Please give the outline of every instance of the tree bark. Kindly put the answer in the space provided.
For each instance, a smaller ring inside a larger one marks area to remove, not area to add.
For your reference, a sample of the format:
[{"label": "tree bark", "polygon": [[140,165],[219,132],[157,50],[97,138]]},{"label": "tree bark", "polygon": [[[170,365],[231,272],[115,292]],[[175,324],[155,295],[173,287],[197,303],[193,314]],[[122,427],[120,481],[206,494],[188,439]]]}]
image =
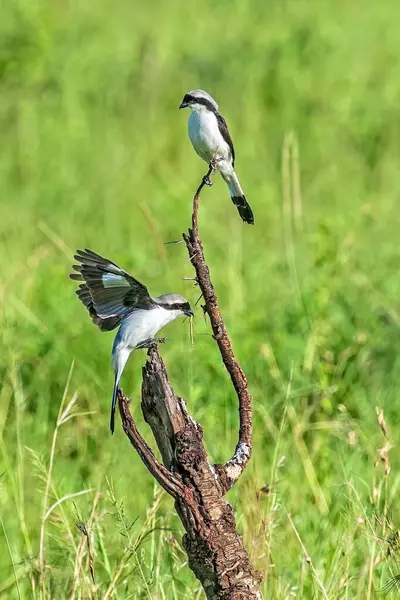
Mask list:
[{"label": "tree bark", "polygon": [[[164,364],[156,348],[149,350],[149,357],[143,369],[142,400],[142,410],[146,421],[150,426],[165,465],[160,464],[152,452],[147,465],[149,469],[166,491],[174,497],[176,509],[186,532],[183,538],[183,545],[189,560],[189,566],[202,585],[208,600],[261,600],[260,585],[261,577],[251,566],[242,538],[237,531],[233,508],[223,497],[227,485],[219,474],[219,470],[209,462],[203,443],[203,428],[188,414],[185,401],[176,395],[169,382]],[[143,459],[143,448],[150,449],[138,433],[129,410],[129,401],[120,389],[119,403],[124,431]]]},{"label": "tree bark", "polygon": [[224,366],[229,374],[238,398],[239,408],[239,429],[238,442],[232,456],[225,465],[210,465],[203,443],[203,429],[188,413],[185,401],[176,395],[169,382],[165,367],[156,347],[149,349],[147,362],[143,369],[142,398],[142,409],[146,422],[150,425],[164,464],[159,462],[135,425],[129,409],[130,400],[119,389],[118,396],[123,429],[149,471],[166,491],[174,498],[176,509],[186,532],[183,538],[183,546],[188,556],[189,566],[202,585],[208,600],[238,600],[263,599],[260,591],[261,575],[252,568],[241,536],[237,531],[233,509],[223,496],[236,482],[250,459],[252,447],[252,420],[251,399],[246,378],[235,357],[219,308],[198,231],[198,213],[200,192],[208,182],[213,169],[212,165],[193,198],[192,227],[184,237],[190,258],[196,272],[196,280],[201,290],[205,303],[204,310],[209,316],[214,338],[218,346]]}]

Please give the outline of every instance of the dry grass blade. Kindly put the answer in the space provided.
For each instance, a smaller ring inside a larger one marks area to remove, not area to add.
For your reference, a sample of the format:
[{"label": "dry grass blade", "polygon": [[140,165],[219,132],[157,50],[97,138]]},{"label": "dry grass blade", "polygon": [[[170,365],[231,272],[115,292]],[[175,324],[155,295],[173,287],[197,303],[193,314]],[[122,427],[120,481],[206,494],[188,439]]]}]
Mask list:
[{"label": "dry grass blade", "polygon": [[14,562],[6,530],[3,521],[2,517],[0,515],[0,522],[7,547],[13,572],[15,584],[17,591],[18,599],[21,600],[21,596],[18,579]]},{"label": "dry grass blade", "polygon": [[[101,495],[100,490],[97,490],[93,500],[92,508],[87,523],[87,527],[81,520],[77,525],[77,526],[84,536],[80,541],[76,555],[74,570],[73,585],[71,600],[75,600],[76,595],[79,584],[79,575],[81,571],[83,561],[85,554],[85,544],[89,559],[89,567],[93,583],[95,585],[95,576],[93,552],[92,551],[90,539],[90,532],[95,516],[96,509]],[[84,531],[82,530],[81,525],[83,525]]]},{"label": "dry grass blade", "polygon": [[193,317],[190,317],[189,324],[189,330],[190,334],[191,346],[194,347],[194,343],[193,326]]},{"label": "dry grass blade", "polygon": [[57,500],[47,511],[43,517],[43,522],[45,522],[54,510],[56,508],[65,501],[74,498],[93,492],[95,488],[88,488],[88,489],[73,493],[67,494]]},{"label": "dry grass blade", "polygon": [[71,412],[77,400],[77,395],[75,392],[65,408],[64,407],[68,393],[73,370],[74,366],[74,362],[72,362],[63,394],[58,413],[56,424],[53,435],[50,453],[49,465],[47,471],[45,488],[43,496],[41,526],[40,530],[39,553],[39,573],[40,585],[44,584],[45,563],[44,554],[45,544],[44,540],[45,536],[45,525],[48,517],[55,508],[67,500],[83,494],[90,493],[91,489],[65,495],[57,500],[49,509],[48,507],[50,490],[52,486],[52,480],[53,468],[57,439],[60,427],[68,421],[71,416]]},{"label": "dry grass blade", "polygon": [[311,558],[307,551],[303,542],[292,519],[290,514],[288,512],[287,516],[291,526],[296,536],[301,547],[305,557],[306,563],[310,565],[312,571],[315,579],[325,600],[329,600],[327,593],[317,571],[314,566]]}]

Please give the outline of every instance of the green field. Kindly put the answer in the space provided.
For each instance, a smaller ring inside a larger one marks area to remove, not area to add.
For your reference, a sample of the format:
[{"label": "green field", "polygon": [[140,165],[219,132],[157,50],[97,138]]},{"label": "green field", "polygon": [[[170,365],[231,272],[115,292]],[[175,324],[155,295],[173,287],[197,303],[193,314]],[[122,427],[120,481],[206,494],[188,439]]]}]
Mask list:
[{"label": "green field", "polygon": [[[47,0],[11,0],[0,5],[0,343],[1,361],[0,436],[0,598],[25,599],[102,598],[172,600],[204,597],[187,564],[181,545],[182,529],[170,498],[160,491],[130,446],[120,427],[111,438],[108,426],[113,377],[110,356],[113,334],[101,334],[91,323],[68,278],[75,250],[86,246],[114,260],[145,282],[154,295],[174,290],[195,303],[199,292],[181,278],[193,275],[184,245],[166,245],[189,227],[192,195],[206,169],[187,140],[187,112],[177,110],[184,92],[201,86],[216,98],[229,125],[236,147],[238,174],[255,214],[255,227],[243,225],[219,176],[202,196],[200,230],[224,319],[254,396],[254,455],[246,472],[228,496],[255,566],[264,573],[264,598],[352,600],[385,597],[385,585],[400,573],[400,472],[399,441],[400,335],[399,165],[400,145],[399,5],[395,0],[374,3],[319,0],[117,2],[51,2]],[[213,462],[229,458],[237,437],[237,402],[199,306],[192,348],[187,323],[174,322],[165,333],[170,340],[161,350],[175,391],[186,399],[191,413],[204,427],[206,444]],[[131,356],[122,383],[142,432],[152,441],[140,411],[141,368],[147,355],[139,350]],[[76,525],[90,518],[96,586],[91,585],[85,538]],[[56,425],[62,398],[73,416]],[[377,409],[384,411],[386,437],[377,421]],[[399,597],[395,580],[386,597]]]}]

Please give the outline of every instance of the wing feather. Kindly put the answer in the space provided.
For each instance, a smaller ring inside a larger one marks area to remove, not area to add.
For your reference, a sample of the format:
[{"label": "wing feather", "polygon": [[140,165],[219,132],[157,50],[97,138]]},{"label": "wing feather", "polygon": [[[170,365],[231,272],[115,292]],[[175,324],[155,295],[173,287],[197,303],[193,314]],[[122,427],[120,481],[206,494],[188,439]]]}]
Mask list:
[{"label": "wing feather", "polygon": [[228,145],[231,151],[232,159],[232,165],[234,168],[235,160],[235,152],[233,142],[226,122],[223,116],[216,112],[216,116],[219,130],[223,138]]},{"label": "wing feather", "polygon": [[70,275],[71,279],[82,282],[76,292],[78,297],[87,309],[94,323],[104,332],[113,329],[121,323],[122,318],[137,308],[148,309],[154,304],[145,286],[113,262],[87,249],[83,250],[78,250],[75,257],[79,264],[73,265],[73,269],[77,272]]}]

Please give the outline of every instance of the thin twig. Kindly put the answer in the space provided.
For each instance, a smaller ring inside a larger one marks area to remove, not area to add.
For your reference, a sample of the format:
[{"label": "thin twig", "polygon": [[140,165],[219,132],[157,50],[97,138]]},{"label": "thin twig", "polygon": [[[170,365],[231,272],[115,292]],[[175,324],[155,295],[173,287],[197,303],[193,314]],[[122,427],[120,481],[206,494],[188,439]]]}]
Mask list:
[{"label": "thin twig", "polygon": [[192,263],[196,272],[196,277],[205,301],[205,309],[209,316],[213,332],[213,336],[217,343],[224,364],[230,376],[239,401],[239,432],[238,441],[233,456],[224,466],[219,468],[223,486],[226,492],[235,483],[245,468],[250,458],[252,449],[252,399],[248,389],[248,385],[246,377],[235,357],[227,331],[219,309],[218,300],[211,281],[209,269],[205,259],[203,249],[198,230],[198,215],[200,199],[200,194],[214,168],[211,163],[209,169],[202,180],[193,198],[192,227],[187,234],[183,235],[189,254],[189,259]]},{"label": "thin twig", "polygon": [[192,224],[192,229],[198,234],[198,212],[199,206],[200,194],[204,186],[207,185],[207,181],[213,171],[213,164],[209,164],[209,169],[207,173],[203,178],[194,196],[193,201]]}]

